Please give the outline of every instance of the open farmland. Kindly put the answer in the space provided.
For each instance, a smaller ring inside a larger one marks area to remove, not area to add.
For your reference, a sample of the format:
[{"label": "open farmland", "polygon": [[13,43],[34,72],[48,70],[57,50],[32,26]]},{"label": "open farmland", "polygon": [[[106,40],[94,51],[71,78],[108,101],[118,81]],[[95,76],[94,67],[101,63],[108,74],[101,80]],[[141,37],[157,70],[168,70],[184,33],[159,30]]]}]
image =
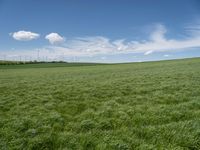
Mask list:
[{"label": "open farmland", "polygon": [[154,62],[120,64],[85,66],[66,66],[59,67],[59,64],[53,67],[45,67],[45,63],[38,67],[16,67],[18,65],[0,66],[0,149],[4,150],[11,149],[71,149],[75,150],[80,149],[88,150],[90,149],[103,150],[154,149],[200,149],[200,58]]}]

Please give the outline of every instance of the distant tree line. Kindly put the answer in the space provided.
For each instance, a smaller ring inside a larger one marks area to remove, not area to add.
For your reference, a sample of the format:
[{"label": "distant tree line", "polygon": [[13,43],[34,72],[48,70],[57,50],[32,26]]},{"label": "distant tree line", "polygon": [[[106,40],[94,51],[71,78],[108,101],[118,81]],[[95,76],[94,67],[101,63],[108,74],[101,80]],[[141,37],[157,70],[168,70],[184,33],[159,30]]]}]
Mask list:
[{"label": "distant tree line", "polygon": [[49,63],[66,63],[68,62],[62,61],[35,61],[37,60],[31,61],[1,61],[0,59],[0,65],[13,65],[28,64],[34,64]]}]

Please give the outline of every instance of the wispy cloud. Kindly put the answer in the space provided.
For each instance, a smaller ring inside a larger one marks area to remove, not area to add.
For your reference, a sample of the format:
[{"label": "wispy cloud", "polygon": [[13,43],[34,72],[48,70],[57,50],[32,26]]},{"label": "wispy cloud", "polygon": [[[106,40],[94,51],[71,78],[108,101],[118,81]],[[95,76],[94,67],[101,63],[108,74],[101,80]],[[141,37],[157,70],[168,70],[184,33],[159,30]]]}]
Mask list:
[{"label": "wispy cloud", "polygon": [[128,41],[128,43],[125,39],[121,39],[113,41],[108,38],[100,36],[92,37],[87,37],[77,38],[70,40],[66,41],[64,46],[60,47],[56,47],[52,46],[47,48],[53,49],[57,51],[62,51],[67,54],[74,54],[79,56],[92,55],[106,54],[108,55],[124,53],[143,53],[144,55],[148,55],[157,52],[171,51],[182,50],[198,47],[200,47],[200,33],[198,34],[200,26],[196,30],[196,34],[192,36],[188,36],[187,38],[181,40],[171,39],[167,39],[165,35],[167,32],[167,30],[165,26],[161,24],[157,24],[154,31],[149,35],[149,39],[144,41]]},{"label": "wispy cloud", "polygon": [[166,54],[162,56],[166,57],[170,57],[170,55]]},{"label": "wispy cloud", "polygon": [[153,53],[153,51],[151,50],[146,52],[145,51],[144,55],[149,55]]},{"label": "wispy cloud", "polygon": [[166,40],[165,35],[167,32],[167,30],[164,25],[160,24],[156,24],[155,27],[155,31],[151,33],[150,38],[151,40],[158,43],[165,42]]},{"label": "wispy cloud", "polygon": [[10,33],[10,34],[15,40],[22,41],[28,41],[36,39],[40,37],[40,34],[29,31],[25,31],[21,30],[23,31],[13,32],[15,33]]},{"label": "wispy cloud", "polygon": [[[47,56],[51,58],[57,58],[61,56],[76,57],[88,57],[100,55],[108,55],[123,54],[127,54],[131,53],[148,55],[157,52],[174,52],[172,51],[191,49],[191,48],[200,47],[200,26],[199,24],[188,27],[186,31],[191,32],[195,32],[184,39],[170,39],[166,38],[167,28],[162,24],[156,24],[154,30],[150,34],[148,38],[141,41],[128,41],[124,39],[112,40],[106,37],[101,36],[85,37],[78,37],[73,39],[69,39],[65,42],[63,37],[56,33],[52,33],[46,36],[46,40],[47,38],[51,44],[59,43],[60,42],[64,42],[62,46],[55,45],[51,45],[43,47],[44,48],[39,48],[40,54],[42,56]],[[16,55],[21,53],[23,54],[36,56],[37,50],[22,51],[11,51]]]},{"label": "wispy cloud", "polygon": [[184,28],[187,33],[189,33],[189,35],[194,36],[199,36],[200,34],[200,19],[198,19],[193,22],[195,23],[188,23],[184,26],[186,27]]}]

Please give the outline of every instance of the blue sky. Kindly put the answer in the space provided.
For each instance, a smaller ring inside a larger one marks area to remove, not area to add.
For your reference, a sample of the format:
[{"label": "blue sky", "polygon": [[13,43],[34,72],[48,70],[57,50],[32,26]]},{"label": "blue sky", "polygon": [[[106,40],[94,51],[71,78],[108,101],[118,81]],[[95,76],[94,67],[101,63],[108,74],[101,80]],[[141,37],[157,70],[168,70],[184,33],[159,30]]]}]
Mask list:
[{"label": "blue sky", "polygon": [[144,61],[170,59],[193,57],[200,57],[200,1],[196,0],[83,0],[6,0],[0,0],[0,59],[19,60],[19,59],[28,60],[40,59],[41,60],[62,60],[71,61],[104,62],[125,62]]}]

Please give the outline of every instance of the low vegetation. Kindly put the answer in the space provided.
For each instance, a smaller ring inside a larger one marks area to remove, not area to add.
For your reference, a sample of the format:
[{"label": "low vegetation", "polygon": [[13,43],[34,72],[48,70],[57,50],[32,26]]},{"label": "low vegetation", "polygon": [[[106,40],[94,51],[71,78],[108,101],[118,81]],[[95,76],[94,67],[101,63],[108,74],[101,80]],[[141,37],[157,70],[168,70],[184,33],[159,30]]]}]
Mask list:
[{"label": "low vegetation", "polygon": [[107,65],[84,66],[70,67],[59,65],[50,68],[47,63],[46,69],[43,63],[40,67],[20,67],[0,66],[0,148],[5,150],[10,149],[67,149],[71,150],[84,149],[106,150],[153,149],[200,149],[200,58],[169,61]]},{"label": "low vegetation", "polygon": [[99,65],[103,65],[103,63],[84,63],[68,62],[59,61],[43,62],[31,61],[27,62],[17,61],[0,61],[0,68],[3,69],[14,69],[23,68],[21,69],[26,68],[48,68],[63,67],[67,67],[84,66],[90,66]]}]

